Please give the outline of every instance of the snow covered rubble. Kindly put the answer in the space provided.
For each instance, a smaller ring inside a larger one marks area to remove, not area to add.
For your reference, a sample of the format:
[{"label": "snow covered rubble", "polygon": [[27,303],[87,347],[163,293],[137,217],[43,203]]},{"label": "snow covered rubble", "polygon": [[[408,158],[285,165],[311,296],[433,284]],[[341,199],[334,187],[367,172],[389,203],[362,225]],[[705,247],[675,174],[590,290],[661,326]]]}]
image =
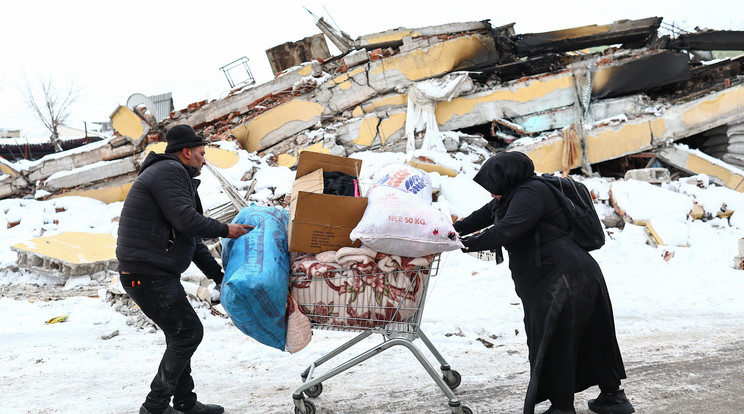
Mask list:
[{"label": "snow covered rubble", "polygon": [[[105,204],[82,196],[46,200],[12,199],[0,200],[0,223],[21,219],[19,224],[2,232],[0,256],[0,310],[6,322],[0,328],[0,364],[7,368],[0,390],[9,396],[3,404],[9,412],[26,412],[30,406],[37,412],[58,413],[92,411],[130,413],[141,403],[164,346],[162,335],[114,298],[106,273],[65,279],[17,268],[10,245],[38,236],[83,229],[115,235],[121,203]],[[619,340],[631,375],[625,386],[637,407],[644,407],[644,398],[654,398],[633,383],[632,368],[655,361],[684,360],[715,351],[737,339],[744,319],[742,272],[732,267],[743,225],[736,211],[743,211],[741,193],[711,184],[699,176],[656,186],[634,180],[611,180],[599,177],[581,179],[598,196],[597,209],[606,222],[623,223],[609,203],[610,194],[628,218],[654,221],[654,210],[677,222],[670,240],[684,240],[687,247],[671,245],[650,246],[644,226],[633,224],[607,228],[607,245],[594,253],[605,273],[615,309]],[[464,381],[455,393],[475,412],[518,412],[528,366],[520,303],[512,288],[507,262],[497,265],[457,251],[443,254],[439,275],[431,281],[422,327],[455,370],[461,373]],[[193,363],[198,393],[207,400],[221,403],[232,413],[292,411],[291,394],[300,383],[299,375],[306,365],[354,335],[347,332],[316,331],[308,348],[292,356],[266,347],[239,332],[228,320],[214,313],[196,298],[193,302],[207,330]],[[446,400],[410,354],[391,350],[327,382],[323,395],[314,401],[321,412],[354,412],[388,401],[385,412],[446,412]],[[440,192],[437,204],[455,215],[465,215],[490,197],[469,180],[478,164],[467,159],[437,160],[461,172],[459,177],[434,176]],[[279,205],[295,177],[288,168],[269,166],[264,160],[241,151],[241,161],[234,167],[219,172],[238,185],[245,169],[256,167],[256,192],[250,197],[253,202]],[[226,201],[215,178],[205,170],[200,188],[207,209]],[[359,153],[368,169],[361,176],[405,156],[392,153]],[[705,208],[705,219],[691,220],[684,212],[694,201]],[[195,285],[206,282],[194,266],[184,274],[184,281]],[[481,395],[479,391],[505,386],[514,391],[504,394]],[[101,389],[101,384],[108,384],[105,400],[82,390]],[[69,315],[67,322],[47,325],[43,322],[59,315]],[[724,205],[734,213],[727,219],[716,216]],[[362,348],[376,344],[377,339],[365,341]],[[58,213],[55,206],[64,204],[66,210]]]}]

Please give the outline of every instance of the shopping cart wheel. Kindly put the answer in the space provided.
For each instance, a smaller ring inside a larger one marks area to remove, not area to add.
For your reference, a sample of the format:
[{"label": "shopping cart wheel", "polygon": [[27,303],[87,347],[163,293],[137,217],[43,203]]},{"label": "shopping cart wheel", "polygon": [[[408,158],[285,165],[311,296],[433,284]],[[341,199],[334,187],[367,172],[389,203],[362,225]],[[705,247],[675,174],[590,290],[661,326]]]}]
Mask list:
[{"label": "shopping cart wheel", "polygon": [[465,406],[461,406],[461,410],[463,414],[471,414],[473,413],[471,409],[469,407]]},{"label": "shopping cart wheel", "polygon": [[452,390],[456,389],[461,383],[461,376],[458,371],[454,370],[450,370],[451,376],[452,374],[452,379],[450,380],[448,376],[449,375],[443,375],[442,378],[449,388]]},{"label": "shopping cart wheel", "polygon": [[311,387],[304,391],[305,395],[309,397],[317,397],[322,393],[323,389],[322,384],[320,384],[320,383],[316,385]]},{"label": "shopping cart wheel", "polygon": [[[314,403],[311,403],[313,402],[307,400],[303,400],[304,405],[305,413],[302,413],[299,408],[295,407],[295,409],[294,413],[297,414],[314,414],[316,413],[316,409]],[[472,414],[472,412],[468,413]]]}]

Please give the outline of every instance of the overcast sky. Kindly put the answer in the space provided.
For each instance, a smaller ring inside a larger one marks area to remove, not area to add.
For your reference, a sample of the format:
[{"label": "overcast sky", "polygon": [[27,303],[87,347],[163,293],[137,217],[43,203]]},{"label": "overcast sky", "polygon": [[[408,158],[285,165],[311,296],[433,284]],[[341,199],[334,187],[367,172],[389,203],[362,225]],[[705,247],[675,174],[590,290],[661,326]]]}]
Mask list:
[{"label": "overcast sky", "polygon": [[79,98],[72,106],[68,126],[83,129],[83,122],[106,121],[118,105],[125,105],[130,94],[139,93],[149,96],[171,91],[176,109],[187,107],[188,103],[221,98],[230,88],[221,67],[245,55],[249,60],[249,67],[258,83],[269,81],[273,76],[265,50],[319,33],[313,18],[304,8],[336,24],[353,38],[398,27],[412,28],[448,23],[490,19],[493,26],[514,23],[516,33],[541,32],[591,24],[606,24],[618,20],[657,16],[684,29],[693,30],[696,26],[732,30],[744,30],[744,8],[739,0],[681,0],[604,2],[571,0],[560,1],[438,0],[421,1],[381,0],[366,2],[328,0],[220,1],[143,1],[111,2],[78,0],[58,1],[28,1],[3,2],[0,29],[0,128],[23,129],[24,134],[45,133],[24,101],[26,79],[34,90],[39,90],[40,81],[49,81],[60,91],[67,91],[71,83],[79,91]]}]

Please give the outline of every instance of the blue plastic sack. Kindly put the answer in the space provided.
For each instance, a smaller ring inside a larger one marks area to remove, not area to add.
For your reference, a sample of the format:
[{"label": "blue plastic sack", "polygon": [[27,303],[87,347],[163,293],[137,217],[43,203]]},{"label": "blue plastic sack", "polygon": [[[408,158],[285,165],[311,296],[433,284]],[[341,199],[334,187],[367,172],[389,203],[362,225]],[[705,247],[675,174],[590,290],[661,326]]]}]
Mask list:
[{"label": "blue plastic sack", "polygon": [[264,344],[285,351],[286,332],[287,328],[285,319],[290,267],[290,263],[287,240],[287,232],[289,217],[287,212],[276,208],[252,205],[242,209],[232,222],[256,226],[249,233],[237,239],[223,239],[222,260],[225,273],[220,294],[221,303],[236,326],[245,334]]}]

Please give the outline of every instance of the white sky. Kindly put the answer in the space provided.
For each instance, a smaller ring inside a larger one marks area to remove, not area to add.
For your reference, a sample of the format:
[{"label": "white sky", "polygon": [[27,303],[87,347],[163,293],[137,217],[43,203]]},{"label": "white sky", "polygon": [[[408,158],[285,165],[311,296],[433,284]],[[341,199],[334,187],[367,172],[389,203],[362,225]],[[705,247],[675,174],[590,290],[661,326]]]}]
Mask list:
[{"label": "white sky", "polygon": [[66,90],[72,81],[81,96],[72,107],[68,125],[82,129],[84,122],[106,121],[111,113],[134,93],[149,95],[172,92],[176,110],[201,100],[219,99],[230,87],[219,68],[243,56],[248,57],[251,71],[259,84],[273,77],[265,51],[275,46],[319,33],[313,18],[303,7],[328,20],[328,14],[351,38],[399,27],[413,28],[439,24],[490,19],[494,27],[514,22],[516,33],[540,32],[591,24],[605,24],[617,20],[662,16],[665,21],[691,31],[697,26],[719,29],[744,30],[744,16],[735,0],[629,1],[610,7],[586,0],[515,2],[476,0],[409,2],[382,0],[365,3],[331,0],[289,0],[268,2],[224,1],[134,1],[114,3],[75,0],[63,1],[4,2],[1,12],[0,36],[3,56],[0,60],[0,128],[23,129],[26,134],[39,130],[38,123],[25,104],[22,94],[26,78],[36,90],[41,80],[51,80],[58,89]]}]

